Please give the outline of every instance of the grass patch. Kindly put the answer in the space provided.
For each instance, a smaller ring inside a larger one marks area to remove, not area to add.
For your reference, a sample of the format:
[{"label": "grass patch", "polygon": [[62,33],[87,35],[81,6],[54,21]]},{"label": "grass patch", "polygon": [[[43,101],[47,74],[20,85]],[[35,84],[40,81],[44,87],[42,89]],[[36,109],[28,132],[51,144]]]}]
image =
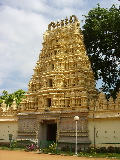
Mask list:
[{"label": "grass patch", "polygon": [[77,155],[80,157],[85,157],[98,158],[115,158],[120,159],[120,154],[118,153],[91,153],[93,154],[89,153],[81,152]]},{"label": "grass patch", "polygon": [[25,148],[16,148],[4,147],[0,147],[0,150],[7,150],[12,151],[12,150],[16,151],[14,150],[18,151],[23,150],[24,152]]}]

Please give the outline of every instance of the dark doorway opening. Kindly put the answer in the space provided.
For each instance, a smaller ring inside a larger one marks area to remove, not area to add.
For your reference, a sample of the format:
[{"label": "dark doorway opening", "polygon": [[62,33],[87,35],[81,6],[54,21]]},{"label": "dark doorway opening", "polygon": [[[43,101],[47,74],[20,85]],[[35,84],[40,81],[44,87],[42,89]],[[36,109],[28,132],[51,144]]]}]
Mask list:
[{"label": "dark doorway opening", "polygon": [[49,79],[48,82],[48,87],[53,87],[53,83],[52,79]]},{"label": "dark doorway opening", "polygon": [[46,99],[47,103],[47,107],[51,107],[51,98],[48,98]]},{"label": "dark doorway opening", "polygon": [[54,124],[47,124],[47,141],[56,141],[56,136],[57,128],[57,124],[56,123]]}]

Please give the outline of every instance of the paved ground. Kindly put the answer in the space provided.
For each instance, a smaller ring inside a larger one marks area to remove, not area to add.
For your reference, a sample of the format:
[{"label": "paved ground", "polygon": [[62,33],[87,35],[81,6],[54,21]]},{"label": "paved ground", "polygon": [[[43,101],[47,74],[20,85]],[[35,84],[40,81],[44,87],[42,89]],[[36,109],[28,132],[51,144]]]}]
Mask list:
[{"label": "paved ground", "polygon": [[17,151],[10,151],[0,150],[0,160],[109,160],[105,158],[86,158],[82,157],[68,156],[55,155],[41,154],[36,153],[38,152],[33,152]]}]

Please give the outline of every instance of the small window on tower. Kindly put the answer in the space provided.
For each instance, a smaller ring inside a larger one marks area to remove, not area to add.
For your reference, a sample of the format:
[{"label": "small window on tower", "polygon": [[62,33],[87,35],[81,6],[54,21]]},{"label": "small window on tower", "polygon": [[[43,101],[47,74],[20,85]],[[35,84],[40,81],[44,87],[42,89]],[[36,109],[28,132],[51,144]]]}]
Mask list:
[{"label": "small window on tower", "polygon": [[48,87],[52,87],[53,86],[52,79],[49,79],[48,82]]},{"label": "small window on tower", "polygon": [[47,107],[51,107],[51,98],[48,98],[47,97],[46,102]]},{"label": "small window on tower", "polygon": [[52,71],[54,68],[54,64],[52,64]]}]

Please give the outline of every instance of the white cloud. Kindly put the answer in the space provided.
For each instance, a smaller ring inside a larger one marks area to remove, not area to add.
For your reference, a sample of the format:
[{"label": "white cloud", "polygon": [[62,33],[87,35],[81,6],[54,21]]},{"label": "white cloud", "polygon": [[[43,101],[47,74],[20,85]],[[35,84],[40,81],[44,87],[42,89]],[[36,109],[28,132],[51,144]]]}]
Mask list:
[{"label": "white cloud", "polygon": [[74,7],[78,8],[78,6],[84,6],[86,4],[87,0],[51,0],[53,1],[49,0],[49,2],[51,6],[60,7],[69,7],[76,8]]},{"label": "white cloud", "polygon": [[44,0],[11,0],[13,1],[9,0],[4,0],[3,3],[3,4],[11,7],[16,8],[20,10],[25,10],[26,12],[29,11],[37,11],[46,12],[47,8],[48,10],[49,8],[46,3],[48,1]]},{"label": "white cloud", "polygon": [[48,22],[46,22],[43,16],[39,15],[34,12],[29,12],[29,13],[22,10],[18,10],[17,8],[13,8],[9,6],[4,6],[4,8],[1,13],[0,16],[1,21],[0,30],[0,46],[1,50],[0,51],[1,59],[2,63],[0,65],[0,85],[5,84],[7,79],[9,79],[9,75],[14,74],[11,72],[16,72],[16,74],[17,75],[13,75],[12,79],[14,80],[14,76],[18,76],[17,74],[20,74],[24,76],[22,77],[28,77],[30,74],[35,65],[35,63],[37,60],[41,46],[43,34],[47,28],[47,26]]}]

